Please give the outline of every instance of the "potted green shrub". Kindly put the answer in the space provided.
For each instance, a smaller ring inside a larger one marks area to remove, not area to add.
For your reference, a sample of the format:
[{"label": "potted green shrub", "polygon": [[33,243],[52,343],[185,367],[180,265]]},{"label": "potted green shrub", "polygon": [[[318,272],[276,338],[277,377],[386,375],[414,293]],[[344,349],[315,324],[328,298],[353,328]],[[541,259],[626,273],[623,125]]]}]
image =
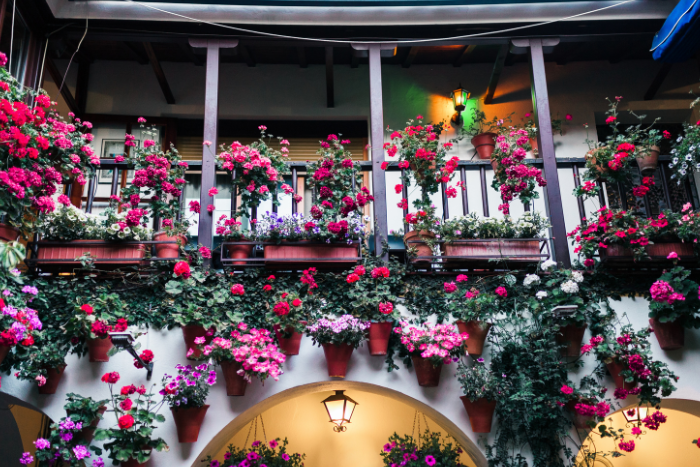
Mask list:
[{"label": "potted green shrub", "polygon": [[108,362],[112,345],[109,332],[125,332],[128,326],[126,305],[117,294],[103,294],[87,303],[75,304],[73,314],[62,327],[74,342],[77,338],[86,343],[90,362]]},{"label": "potted green shrub", "polygon": [[464,394],[460,398],[469,417],[473,433],[487,433],[491,432],[493,416],[498,400],[508,394],[508,387],[510,383],[508,379],[494,373],[482,358],[477,358],[470,367],[462,362],[458,365],[457,376]]}]

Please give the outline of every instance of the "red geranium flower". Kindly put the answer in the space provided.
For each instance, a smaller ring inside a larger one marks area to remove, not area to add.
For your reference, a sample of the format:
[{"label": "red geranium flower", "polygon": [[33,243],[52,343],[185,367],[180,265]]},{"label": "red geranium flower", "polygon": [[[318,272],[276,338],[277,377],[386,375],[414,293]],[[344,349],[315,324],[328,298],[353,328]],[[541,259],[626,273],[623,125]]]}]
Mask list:
[{"label": "red geranium flower", "polygon": [[92,306],[88,304],[85,304],[81,306],[81,310],[85,312],[86,314],[91,315],[94,311],[94,310]]},{"label": "red geranium flower", "polygon": [[127,414],[123,416],[118,419],[118,422],[120,429],[126,429],[131,428],[134,424],[134,420],[133,416]]},{"label": "red geranium flower", "polygon": [[106,373],[102,376],[101,381],[110,384],[114,384],[118,382],[120,378],[120,376],[118,372],[110,372]]},{"label": "red geranium flower", "polygon": [[234,284],[231,288],[231,293],[234,295],[241,295],[241,296],[245,294],[244,286],[241,284]]},{"label": "red geranium flower", "polygon": [[188,279],[191,275],[190,267],[188,263],[185,261],[180,261],[175,264],[174,269],[174,274],[178,277],[182,276],[183,278]]},{"label": "red geranium flower", "polygon": [[122,410],[127,411],[131,410],[133,403],[131,399],[127,398],[119,403],[119,406]]}]

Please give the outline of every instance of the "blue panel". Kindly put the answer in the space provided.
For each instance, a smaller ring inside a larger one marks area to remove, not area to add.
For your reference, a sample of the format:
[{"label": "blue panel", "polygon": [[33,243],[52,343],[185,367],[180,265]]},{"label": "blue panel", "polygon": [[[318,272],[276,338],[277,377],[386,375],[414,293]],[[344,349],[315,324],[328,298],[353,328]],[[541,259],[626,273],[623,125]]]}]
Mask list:
[{"label": "blue panel", "polygon": [[700,48],[700,0],[681,0],[669,16],[659,32],[655,35],[652,46],[653,58],[659,61],[670,63],[682,62],[696,55]]}]

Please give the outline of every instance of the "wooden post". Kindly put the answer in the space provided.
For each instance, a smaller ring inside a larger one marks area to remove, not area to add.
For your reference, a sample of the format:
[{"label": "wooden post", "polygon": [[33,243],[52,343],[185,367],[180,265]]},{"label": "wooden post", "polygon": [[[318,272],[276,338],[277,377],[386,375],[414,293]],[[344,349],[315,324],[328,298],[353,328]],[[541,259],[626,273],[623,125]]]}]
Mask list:
[{"label": "wooden post", "polygon": [[544,173],[547,183],[545,190],[545,203],[552,226],[550,230],[553,244],[553,259],[559,263],[562,268],[570,268],[571,264],[566,234],[566,230],[554,147],[550,108],[546,80],[543,46],[555,46],[560,39],[513,39],[513,44],[518,47],[529,47],[531,59],[531,84],[533,104],[538,130],[537,134],[539,153],[543,159]]},{"label": "wooden post", "polygon": [[370,128],[372,172],[372,193],[375,199],[374,204],[375,223],[374,234],[375,255],[379,255],[382,250],[382,241],[388,241],[387,207],[386,196],[386,180],[385,173],[381,166],[384,161],[384,151],[383,147],[384,137],[383,108],[381,68],[381,50],[393,50],[397,44],[367,44],[357,43],[352,45],[355,50],[368,50],[369,56],[370,102]]},{"label": "wooden post", "polygon": [[[211,250],[213,242],[213,216],[205,210],[211,199],[208,194],[209,189],[215,186],[216,178],[216,160],[215,155],[218,132],[219,67],[220,63],[220,48],[235,48],[238,44],[238,40],[206,39],[189,39],[190,46],[197,48],[206,48],[205,108],[204,113],[204,128],[203,141],[211,141],[211,146],[203,145],[200,198],[201,209],[198,230],[198,242]],[[205,260],[209,265],[212,260]]]}]

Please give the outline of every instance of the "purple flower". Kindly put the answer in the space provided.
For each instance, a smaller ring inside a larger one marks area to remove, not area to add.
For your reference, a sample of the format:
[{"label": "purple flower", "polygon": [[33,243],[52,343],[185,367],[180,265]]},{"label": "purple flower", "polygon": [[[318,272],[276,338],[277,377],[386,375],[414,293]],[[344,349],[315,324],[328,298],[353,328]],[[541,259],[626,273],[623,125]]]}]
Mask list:
[{"label": "purple flower", "polygon": [[220,462],[217,460],[212,460],[210,464],[210,467],[218,467],[220,466]]},{"label": "purple flower", "polygon": [[38,289],[35,287],[27,285],[25,285],[22,289],[22,293],[26,293],[34,295],[38,295]]},{"label": "purple flower", "polygon": [[24,452],[22,456],[19,461],[22,464],[26,465],[31,464],[34,460],[33,456],[28,452]]},{"label": "purple flower", "polygon": [[13,296],[12,292],[8,290],[5,290],[1,293],[5,296]]},{"label": "purple flower", "polygon": [[23,340],[25,332],[26,332],[26,326],[19,322],[14,322],[11,327],[10,330],[11,333],[14,334],[15,338],[19,341]]},{"label": "purple flower", "polygon": [[104,462],[102,458],[101,457],[97,457],[97,458],[93,460],[92,465],[94,467],[104,467]]},{"label": "purple flower", "polygon": [[60,436],[63,441],[68,442],[72,440],[73,436],[73,434],[71,433],[64,433],[60,435]]},{"label": "purple flower", "polygon": [[78,445],[72,449],[77,459],[80,460],[87,457],[88,457],[92,456],[85,446],[81,445]]},{"label": "purple flower", "polygon": [[260,456],[255,452],[249,452],[247,456],[247,459],[251,461],[253,461],[257,460]]},{"label": "purple flower", "polygon": [[288,454],[284,453],[283,454],[282,452],[281,457],[284,461],[289,461],[290,457]]},{"label": "purple flower", "polygon": [[9,305],[6,305],[2,310],[3,314],[6,315],[10,315],[11,317],[15,317],[18,311],[17,309]]},{"label": "purple flower", "polygon": [[434,457],[430,455],[429,455],[425,457],[425,463],[429,466],[431,467],[435,465],[436,461]]},{"label": "purple flower", "polygon": [[386,443],[383,448],[385,452],[389,452],[393,449],[392,448],[391,444],[387,443]]},{"label": "purple flower", "polygon": [[258,440],[257,440],[252,443],[252,447],[257,447],[262,443]]},{"label": "purple flower", "polygon": [[43,438],[38,438],[34,443],[36,447],[37,450],[41,450],[45,449],[50,448],[50,442],[47,440]]},{"label": "purple flower", "polygon": [[270,449],[276,449],[278,445],[278,442],[274,439],[269,442]]}]

